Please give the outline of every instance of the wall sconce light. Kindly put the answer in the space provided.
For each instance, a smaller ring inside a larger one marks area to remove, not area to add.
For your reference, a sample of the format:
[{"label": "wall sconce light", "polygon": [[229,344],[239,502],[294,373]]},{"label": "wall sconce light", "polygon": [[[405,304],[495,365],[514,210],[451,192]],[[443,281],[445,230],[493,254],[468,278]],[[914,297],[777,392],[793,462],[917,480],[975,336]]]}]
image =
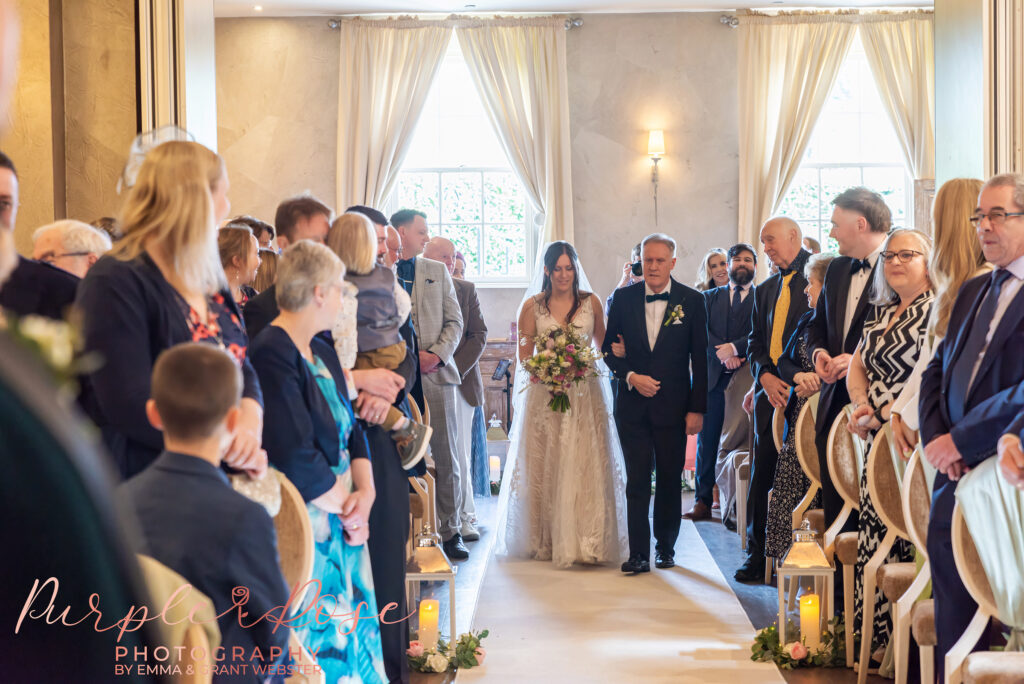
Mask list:
[{"label": "wall sconce light", "polygon": [[658,216],[657,195],[659,178],[658,177],[658,164],[665,153],[664,134],[663,130],[652,130],[649,132],[648,153],[652,162],[652,172],[651,179],[654,191],[654,207],[655,225],[658,225]]}]

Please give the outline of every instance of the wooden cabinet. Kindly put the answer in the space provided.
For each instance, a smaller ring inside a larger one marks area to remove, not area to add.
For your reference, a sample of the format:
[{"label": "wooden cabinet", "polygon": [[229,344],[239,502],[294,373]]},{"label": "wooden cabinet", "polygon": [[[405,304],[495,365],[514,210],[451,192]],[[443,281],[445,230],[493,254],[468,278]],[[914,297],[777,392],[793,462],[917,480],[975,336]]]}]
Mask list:
[{"label": "wooden cabinet", "polygon": [[517,360],[515,344],[505,339],[488,340],[479,363],[483,381],[485,402],[484,406],[485,420],[489,421],[492,415],[496,415],[502,422],[502,426],[507,432],[510,424],[510,418],[506,390],[506,381],[503,377],[497,380],[492,379],[495,370],[501,360],[508,359],[513,363],[508,367],[513,379]]}]

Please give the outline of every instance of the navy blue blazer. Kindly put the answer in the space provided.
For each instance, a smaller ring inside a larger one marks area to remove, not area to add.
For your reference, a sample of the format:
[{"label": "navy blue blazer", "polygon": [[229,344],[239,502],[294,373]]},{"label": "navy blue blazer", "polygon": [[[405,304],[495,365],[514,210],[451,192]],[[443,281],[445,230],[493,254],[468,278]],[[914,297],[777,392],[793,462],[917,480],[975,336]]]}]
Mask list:
[{"label": "navy blue blazer", "polygon": [[746,357],[748,340],[751,326],[751,316],[754,300],[754,285],[749,283],[750,290],[740,305],[740,313],[745,323],[742,330],[733,331],[731,339],[726,339],[726,332],[730,311],[730,286],[726,285],[702,292],[706,304],[708,336],[707,357],[709,381],[709,388],[715,387],[725,369],[717,357],[716,346],[730,342],[735,346],[739,357]]},{"label": "navy blue blazer", "polygon": [[[672,279],[665,321],[676,306],[682,306],[684,316],[679,324],[661,326],[653,350],[647,336],[645,300],[645,282],[640,282],[614,291],[603,347],[605,359],[617,382],[615,408],[618,415],[628,420],[636,420],[648,415],[652,424],[665,426],[683,423],[687,413],[706,413],[708,384],[707,355],[707,325],[704,299],[701,293]],[[627,386],[626,377],[631,372],[650,376],[662,382],[656,397],[646,398]],[[616,358],[611,351],[611,345],[621,334],[626,347],[626,358]]]},{"label": "navy blue blazer", "polygon": [[[990,273],[968,280],[961,289],[951,311],[947,335],[938,346],[934,356],[922,375],[919,399],[920,432],[923,445],[945,434],[950,434],[966,465],[972,467],[995,454],[999,437],[1012,429],[1011,424],[1024,409],[1024,323],[1024,291],[1018,293],[1002,317],[976,375],[965,405],[965,416],[954,426],[949,417],[947,399],[953,366],[965,343],[973,320],[991,284]],[[940,473],[936,477],[933,495],[933,519],[937,515],[936,507],[942,505],[941,515],[947,526],[952,516],[954,483]]]},{"label": "navy blue blazer", "polygon": [[68,310],[74,302],[78,285],[80,280],[77,276],[44,262],[19,257],[18,264],[0,290],[0,307],[19,316],[33,314],[64,321]]},{"label": "navy blue blazer", "polygon": [[[120,505],[134,513],[141,530],[140,546],[136,551],[150,556],[177,572],[211,600],[218,615],[229,612],[218,620],[225,654],[224,664],[231,664],[231,647],[243,647],[247,658],[256,647],[267,657],[272,646],[287,652],[289,629],[284,625],[273,631],[274,624],[266,620],[253,624],[257,617],[288,602],[289,590],[280,570],[275,529],[271,518],[262,506],[234,491],[222,471],[202,458],[165,451],[144,471],[119,486],[116,493]],[[234,587],[245,587],[249,592],[244,629],[239,623],[238,609],[231,610]],[[249,666],[247,676],[230,681],[259,681]],[[273,665],[273,661],[264,659],[262,665]]]},{"label": "navy blue blazer", "polygon": [[[779,376],[779,370],[771,360],[770,349],[775,309],[782,282],[782,274],[775,274],[759,285],[753,291],[754,302],[751,318],[751,333],[748,341],[747,356],[752,368],[754,377],[760,391],[760,376],[767,372]],[[809,309],[807,299],[803,291],[808,283],[802,272],[811,254],[802,248],[791,266],[795,273],[789,284],[790,302],[787,318],[784,324],[783,346],[790,340],[801,318]]]},{"label": "navy blue blazer", "polygon": [[[369,458],[369,450],[362,425],[356,420],[347,445],[342,445],[334,417],[306,361],[283,328],[270,325],[255,337],[250,348],[250,357],[264,389],[265,406],[263,445],[271,463],[289,478],[307,502],[324,494],[334,485],[336,478],[331,468],[339,463],[341,447],[347,446],[350,458]],[[335,350],[321,339],[315,337],[311,343],[311,351],[324,362],[334,379],[342,402],[350,407],[344,375]]]},{"label": "navy blue blazer", "polygon": [[[161,352],[177,344],[192,341],[192,335],[180,307],[179,296],[148,255],[143,254],[129,262],[105,255],[91,268],[79,287],[76,305],[82,316],[85,352],[97,353],[103,364],[89,376],[91,396],[82,399],[83,406],[100,429],[123,477],[127,478],[139,472],[155,459],[163,449],[162,433],[150,425],[145,413],[145,405],[150,396],[150,383],[153,365]],[[248,341],[238,308],[228,290],[221,293],[228,311],[238,320],[238,326],[225,326],[222,332],[224,343],[244,355]],[[255,372],[246,356],[241,365],[244,382],[243,396],[262,403],[262,392]]]}]

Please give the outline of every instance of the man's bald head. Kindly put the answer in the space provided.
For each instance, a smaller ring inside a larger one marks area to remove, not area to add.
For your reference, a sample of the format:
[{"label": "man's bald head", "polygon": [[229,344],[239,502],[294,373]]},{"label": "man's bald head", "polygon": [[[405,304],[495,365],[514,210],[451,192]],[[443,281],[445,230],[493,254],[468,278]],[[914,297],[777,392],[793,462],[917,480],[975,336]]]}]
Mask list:
[{"label": "man's bald head", "polygon": [[768,220],[761,229],[760,240],[769,259],[781,268],[788,268],[798,255],[801,249],[802,233],[798,224],[793,220],[787,217],[775,217]]},{"label": "man's bald head", "polygon": [[430,239],[424,248],[423,255],[426,258],[442,262],[446,265],[450,274],[454,271],[456,248],[453,242],[443,237],[435,237]]},{"label": "man's bald head", "polygon": [[386,247],[385,264],[389,267],[393,266],[398,260],[402,258],[402,243],[399,231],[389,224],[386,227],[386,239],[385,243]]}]

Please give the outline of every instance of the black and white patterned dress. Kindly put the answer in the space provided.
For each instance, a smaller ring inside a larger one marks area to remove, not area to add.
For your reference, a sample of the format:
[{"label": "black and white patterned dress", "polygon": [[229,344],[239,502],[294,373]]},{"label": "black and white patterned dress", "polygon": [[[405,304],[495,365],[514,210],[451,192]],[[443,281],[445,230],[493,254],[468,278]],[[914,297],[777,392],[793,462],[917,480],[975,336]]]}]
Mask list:
[{"label": "black and white patterned dress", "polygon": [[[871,408],[876,409],[888,405],[898,397],[916,364],[925,336],[934,293],[929,289],[917,297],[888,330],[899,303],[874,307],[865,324],[860,352],[869,383],[868,397]],[[855,578],[855,622],[853,628],[859,632],[863,623],[863,570],[885,536],[887,529],[878,516],[869,495],[865,470],[861,475],[858,533],[858,556]],[[876,591],[874,610],[874,623],[871,653],[887,645],[892,630],[888,603],[881,591]],[[914,560],[913,546],[907,541],[898,538],[885,562],[909,562]],[[868,451],[875,436],[872,432],[868,438]]]}]

